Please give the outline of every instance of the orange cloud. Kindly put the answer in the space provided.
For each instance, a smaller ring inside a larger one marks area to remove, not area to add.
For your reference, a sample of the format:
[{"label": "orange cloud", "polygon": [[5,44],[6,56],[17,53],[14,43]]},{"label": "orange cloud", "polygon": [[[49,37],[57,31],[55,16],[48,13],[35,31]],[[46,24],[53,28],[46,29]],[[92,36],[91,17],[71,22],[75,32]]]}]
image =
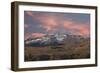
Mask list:
[{"label": "orange cloud", "polygon": [[90,34],[89,29],[88,27],[84,27],[80,29],[80,34],[83,35],[89,35]]},{"label": "orange cloud", "polygon": [[32,33],[32,35],[34,38],[41,37],[45,36],[45,34],[41,33]]}]

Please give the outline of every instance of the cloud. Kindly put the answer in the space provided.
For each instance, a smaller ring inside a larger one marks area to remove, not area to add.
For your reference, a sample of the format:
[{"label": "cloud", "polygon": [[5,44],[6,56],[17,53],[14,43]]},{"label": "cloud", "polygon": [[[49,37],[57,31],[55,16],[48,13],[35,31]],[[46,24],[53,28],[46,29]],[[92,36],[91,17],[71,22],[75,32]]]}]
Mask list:
[{"label": "cloud", "polygon": [[44,15],[34,15],[34,13],[30,12],[28,12],[26,13],[34,19],[38,20],[38,22],[40,22],[42,26],[41,27],[45,29],[47,32],[51,31],[55,31],[58,25],[57,18],[53,16],[42,14]]},{"label": "cloud", "polygon": [[58,26],[59,26],[56,18],[51,16],[47,16],[45,17],[41,17],[39,18],[41,23],[42,23],[42,26],[47,32],[54,31],[56,30]]},{"label": "cloud", "polygon": [[33,13],[30,11],[26,11],[26,14],[33,17]]},{"label": "cloud", "polygon": [[90,33],[90,29],[88,24],[77,23],[75,22],[70,21],[69,23],[69,21],[65,21],[63,25],[66,30],[74,30],[72,32],[74,33],[72,34],[81,35],[88,36]]},{"label": "cloud", "polygon": [[[90,27],[88,23],[87,22],[85,23],[80,23],[76,21],[73,20],[73,22],[71,18],[69,18],[63,19],[63,16],[59,15],[61,16],[57,16],[50,14],[52,15],[48,14],[50,15],[46,14],[38,14],[37,12],[37,14],[30,12],[32,11],[27,11],[27,14],[33,18],[33,21],[35,19],[40,23],[40,27],[44,29],[45,29],[46,32],[54,32],[59,30],[62,29],[66,31],[70,31],[74,34],[78,35],[89,36],[90,32],[90,28],[88,27]],[[36,36],[34,37],[42,36],[45,34],[39,33],[33,33],[32,35]],[[25,29],[26,28],[29,26],[25,25]]]},{"label": "cloud", "polygon": [[45,36],[45,34],[41,33],[32,33],[32,35],[34,38],[41,37]]},{"label": "cloud", "polygon": [[24,24],[24,27],[25,29],[29,27],[29,24]]},{"label": "cloud", "polygon": [[24,39],[26,40],[32,36],[28,33],[27,33],[25,34],[24,35]]},{"label": "cloud", "polygon": [[26,34],[24,34],[24,38],[25,40],[29,38],[36,38],[45,36],[47,34],[41,33],[29,33],[31,34],[28,33]]}]

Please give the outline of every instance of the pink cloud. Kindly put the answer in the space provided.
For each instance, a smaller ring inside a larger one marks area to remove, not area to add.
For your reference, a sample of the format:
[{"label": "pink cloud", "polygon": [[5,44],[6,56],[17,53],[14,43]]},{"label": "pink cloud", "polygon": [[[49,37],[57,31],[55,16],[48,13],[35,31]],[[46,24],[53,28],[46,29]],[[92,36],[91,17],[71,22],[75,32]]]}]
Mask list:
[{"label": "pink cloud", "polygon": [[51,31],[55,31],[59,25],[57,24],[59,24],[58,19],[57,17],[44,14],[42,15],[36,15],[29,11],[28,10],[27,14],[32,17],[39,21],[41,24],[42,22],[41,27],[44,28],[47,32]]},{"label": "pink cloud", "polygon": [[[49,16],[45,17],[46,16],[38,18],[38,20],[42,22],[42,26],[45,30],[46,29],[47,32],[50,32],[48,31],[52,32],[60,29],[57,27],[63,27],[66,31],[69,30],[73,31],[74,33],[74,34],[78,35],[82,35],[87,36],[91,33],[90,32],[88,24],[84,24],[76,22],[69,20],[59,20],[59,18],[53,16]],[[59,25],[60,24],[62,25]],[[78,31],[75,31],[76,30]]]},{"label": "pink cloud", "polygon": [[51,31],[55,31],[56,30],[58,26],[58,22],[57,22],[56,18],[52,17],[45,17],[40,20],[43,24],[42,25],[43,28],[46,29],[47,32]]},{"label": "pink cloud", "polygon": [[45,36],[45,34],[41,33],[32,33],[32,35],[34,38],[41,37]]},{"label": "pink cloud", "polygon": [[[63,25],[65,29],[69,30],[73,30],[74,33],[75,34],[82,35],[86,35],[87,37],[90,33],[90,29],[88,25],[86,24],[77,23],[70,21],[72,22],[66,21],[66,23],[65,21]],[[74,30],[78,30],[76,32]]]},{"label": "pink cloud", "polygon": [[26,34],[24,34],[24,39],[26,40],[32,36],[28,33]]},{"label": "pink cloud", "polygon": [[33,16],[33,13],[30,11],[25,12],[30,16],[34,17]]},{"label": "pink cloud", "polygon": [[28,24],[24,24],[24,28],[28,28],[30,26]]},{"label": "pink cloud", "polygon": [[[62,20],[60,19],[61,17],[47,15],[43,14],[44,15],[36,15],[29,11],[26,13],[30,16],[31,16],[37,20],[41,23],[41,27],[43,28],[48,32],[53,32],[60,29],[59,28],[59,27],[63,27],[65,31],[66,30],[67,31],[68,30],[73,32],[73,34],[80,35],[88,36],[90,33],[90,29],[88,24],[86,23],[82,24],[84,23],[79,23],[71,20],[65,19],[67,20]],[[33,33],[33,35],[37,37],[42,36],[44,35],[40,33]],[[24,26],[27,28],[27,25]]]},{"label": "pink cloud", "polygon": [[32,34],[27,34],[23,35],[26,36],[24,38],[25,40],[31,37],[32,39],[32,37],[35,38],[42,37],[46,35],[47,34],[39,33],[30,33]]},{"label": "pink cloud", "polygon": [[83,35],[89,35],[90,33],[88,27],[84,27],[80,29],[80,34]]}]

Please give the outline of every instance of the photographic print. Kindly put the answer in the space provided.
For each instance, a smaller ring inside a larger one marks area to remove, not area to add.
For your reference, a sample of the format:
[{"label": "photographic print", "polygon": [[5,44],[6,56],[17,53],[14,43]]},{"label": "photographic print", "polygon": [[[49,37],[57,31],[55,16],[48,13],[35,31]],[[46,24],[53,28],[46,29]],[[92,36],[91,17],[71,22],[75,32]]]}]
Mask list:
[{"label": "photographic print", "polygon": [[95,6],[89,6],[61,4],[38,3],[27,2],[12,2],[11,5],[11,69],[14,71],[18,71],[35,70],[54,69],[65,68],[84,67],[88,67],[97,66],[97,7]]},{"label": "photographic print", "polygon": [[25,54],[25,61],[36,61],[51,60],[55,60],[72,59],[79,59],[90,58],[90,14],[80,13],[68,13],[50,12],[28,11],[24,11],[24,40],[25,46],[24,44]]}]

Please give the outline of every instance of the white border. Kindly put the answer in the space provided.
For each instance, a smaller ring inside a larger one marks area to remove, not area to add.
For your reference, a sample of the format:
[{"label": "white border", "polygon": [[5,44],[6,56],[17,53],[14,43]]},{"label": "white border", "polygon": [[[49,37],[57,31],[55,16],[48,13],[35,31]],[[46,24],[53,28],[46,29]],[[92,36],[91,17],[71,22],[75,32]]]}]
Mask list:
[{"label": "white border", "polygon": [[[36,6],[26,6],[20,5],[19,8],[19,19],[18,17],[19,21],[19,41],[20,39],[19,44],[19,52],[18,56],[19,60],[18,58],[19,62],[18,60],[19,64],[19,68],[28,68],[43,67],[58,66],[68,65],[68,66],[72,65],[76,65],[91,64],[95,64],[95,10],[90,9],[86,9],[72,8],[67,8],[53,7]],[[91,31],[90,29],[91,33],[91,59],[82,59],[68,60],[62,60],[48,61],[44,61],[40,62],[42,61],[32,62],[24,62],[24,12],[25,10],[34,11],[42,11],[57,12],[68,12],[73,13],[71,12],[76,13],[89,13],[91,16],[91,20],[90,18],[91,22],[90,22],[91,24]]]}]

